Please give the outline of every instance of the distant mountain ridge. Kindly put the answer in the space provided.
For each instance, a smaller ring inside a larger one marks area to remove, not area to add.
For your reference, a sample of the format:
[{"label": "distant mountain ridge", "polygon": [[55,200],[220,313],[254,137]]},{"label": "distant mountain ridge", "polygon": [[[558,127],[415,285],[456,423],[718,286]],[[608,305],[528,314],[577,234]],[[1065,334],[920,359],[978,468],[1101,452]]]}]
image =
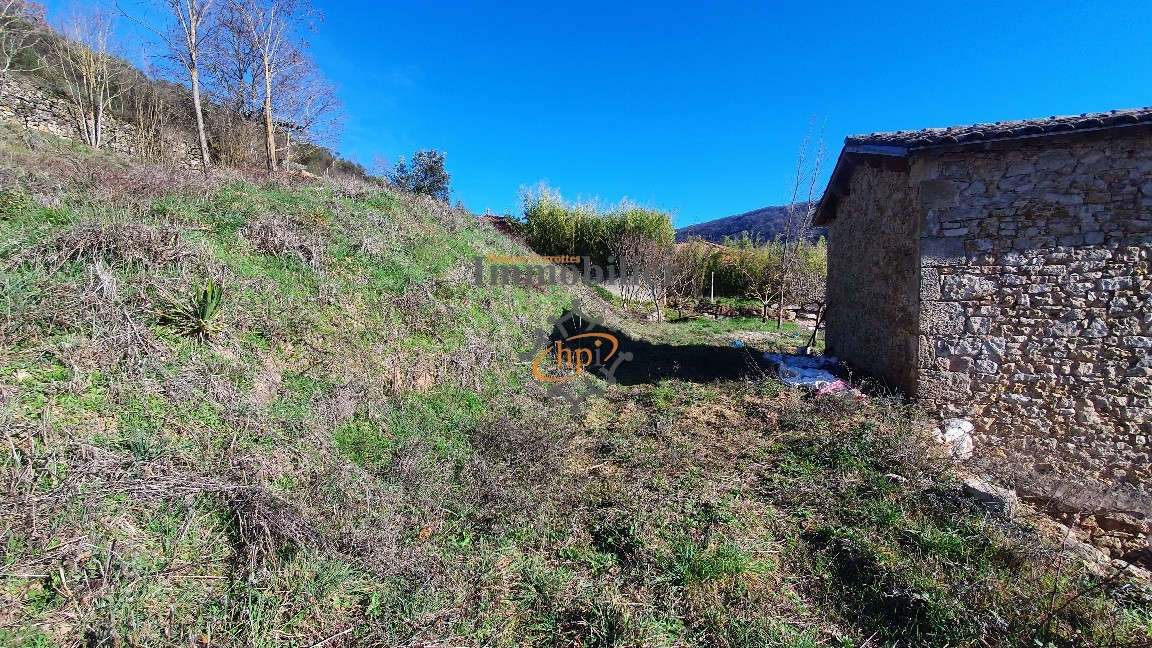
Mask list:
[{"label": "distant mountain ridge", "polygon": [[[765,241],[773,240],[784,233],[787,222],[787,206],[769,206],[739,214],[687,226],[676,230],[676,242],[682,242],[694,237],[717,243],[723,243],[726,237],[738,238],[745,230],[755,239]],[[809,237],[814,240],[822,236],[827,236],[827,228],[812,228]],[[806,204],[800,204],[795,207],[800,213],[805,209]]]}]

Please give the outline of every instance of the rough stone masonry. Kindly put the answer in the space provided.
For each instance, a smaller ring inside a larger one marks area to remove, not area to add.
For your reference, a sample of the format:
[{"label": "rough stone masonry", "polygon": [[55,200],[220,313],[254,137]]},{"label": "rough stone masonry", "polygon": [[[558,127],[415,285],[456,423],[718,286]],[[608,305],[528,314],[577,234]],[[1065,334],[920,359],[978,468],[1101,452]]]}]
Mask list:
[{"label": "rough stone masonry", "polygon": [[[65,99],[55,96],[16,76],[10,74],[0,76],[0,120],[17,124],[25,128],[48,133],[70,140],[84,141],[73,105]],[[159,145],[163,159],[188,168],[201,168],[198,145],[193,135],[171,127],[165,127]],[[102,130],[105,147],[122,154],[136,156],[141,154],[141,133],[139,127],[107,115]]]},{"label": "rough stone masonry", "polygon": [[943,416],[963,417],[974,423],[977,454],[1023,493],[1063,511],[1109,517],[1121,538],[1116,551],[1144,541],[1152,511],[1152,283],[1152,108],[1073,117],[848,138],[816,219],[829,226],[829,278],[827,336],[829,351],[858,369],[912,395]]}]

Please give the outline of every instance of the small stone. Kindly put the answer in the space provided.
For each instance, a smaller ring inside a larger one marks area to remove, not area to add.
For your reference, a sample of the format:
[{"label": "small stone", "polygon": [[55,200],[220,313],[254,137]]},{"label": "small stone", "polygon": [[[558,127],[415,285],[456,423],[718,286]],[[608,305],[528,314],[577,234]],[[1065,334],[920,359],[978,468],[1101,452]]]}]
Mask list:
[{"label": "small stone", "polygon": [[1083,335],[1088,338],[1100,338],[1108,336],[1110,334],[1110,330],[1106,322],[1100,319],[1095,319],[1088,326]]},{"label": "small stone", "polygon": [[1005,173],[1005,177],[1013,177],[1032,173],[1036,170],[1034,164],[1027,162],[1019,162],[1009,166]]}]

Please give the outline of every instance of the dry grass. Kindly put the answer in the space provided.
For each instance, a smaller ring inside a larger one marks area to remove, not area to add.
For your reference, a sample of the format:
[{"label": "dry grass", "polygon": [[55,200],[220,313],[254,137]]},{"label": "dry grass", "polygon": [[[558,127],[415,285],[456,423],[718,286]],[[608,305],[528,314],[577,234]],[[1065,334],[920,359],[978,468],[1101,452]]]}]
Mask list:
[{"label": "dry grass", "polygon": [[284,255],[298,259],[301,263],[317,269],[322,269],[325,257],[322,244],[317,237],[308,235],[299,227],[285,220],[273,218],[264,218],[248,222],[241,230],[241,234],[258,253],[275,256]]},{"label": "dry grass", "polygon": [[196,250],[181,238],[185,228],[173,226],[148,225],[114,220],[110,221],[79,223],[60,232],[42,248],[30,252],[30,258],[43,258],[50,271],[57,271],[68,263],[77,262],[100,263],[115,266],[133,266],[143,269],[153,269],[186,263],[195,256]]}]

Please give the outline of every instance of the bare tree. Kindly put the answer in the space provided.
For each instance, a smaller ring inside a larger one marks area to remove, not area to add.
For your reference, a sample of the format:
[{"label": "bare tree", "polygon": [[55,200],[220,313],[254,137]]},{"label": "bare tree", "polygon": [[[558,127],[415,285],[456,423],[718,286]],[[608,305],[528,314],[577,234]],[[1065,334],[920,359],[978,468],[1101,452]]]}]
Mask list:
[{"label": "bare tree", "polygon": [[136,130],[136,140],[139,146],[138,153],[147,160],[162,160],[168,152],[164,136],[170,119],[170,106],[155,82],[149,82],[145,76],[144,82],[137,84],[133,92],[129,93],[126,101],[133,113]]},{"label": "bare tree", "polygon": [[58,39],[54,46],[56,61],[59,66],[72,109],[85,143],[96,148],[102,147],[106,114],[113,102],[124,90],[124,85],[117,80],[123,68],[115,63],[109,49],[113,21],[111,15],[104,12],[96,11],[84,14],[74,13],[61,31],[66,38]]},{"label": "bare tree", "polygon": [[774,283],[778,292],[777,325],[782,328],[786,303],[794,294],[797,285],[796,276],[802,270],[800,247],[810,234],[813,220],[818,205],[815,200],[822,165],[826,154],[822,125],[815,147],[815,151],[810,151],[817,118],[815,114],[811,119],[798,155],[795,175],[786,212],[786,223],[781,239],[779,264],[774,270],[778,275]]},{"label": "bare tree", "polygon": [[20,60],[25,53],[30,52],[36,40],[37,29],[45,26],[43,7],[25,0],[0,0],[0,79],[4,79],[12,70],[30,71],[38,67],[36,63],[21,65]]},{"label": "bare tree", "polygon": [[[197,131],[202,168],[206,170],[210,164],[210,160],[201,95],[202,60],[206,41],[210,38],[212,9],[216,0],[159,0],[173,20],[165,26],[155,26],[130,16],[136,22],[155,34],[164,44],[171,59],[178,63],[186,74],[191,86],[191,96]],[[121,9],[125,16],[129,14]]]},{"label": "bare tree", "polygon": [[283,76],[277,90],[278,101],[274,108],[279,125],[285,133],[284,160],[289,164],[292,159],[291,147],[293,134],[301,140],[316,144],[333,142],[343,118],[343,106],[336,93],[336,87],[325,78],[314,61],[301,52],[293,52],[296,59],[289,67],[290,73]]},{"label": "bare tree", "polygon": [[[770,306],[779,298],[783,304],[781,285],[783,274],[780,270],[780,259],[774,251],[775,244],[756,245],[747,239],[732,261],[738,273],[745,280],[744,292],[746,297],[759,301],[761,305],[761,320],[767,321]],[[783,314],[781,308],[778,313],[778,328],[782,327]]]},{"label": "bare tree", "polygon": [[235,3],[229,3],[216,13],[214,38],[206,44],[204,66],[212,99],[219,109],[213,111],[210,119],[220,158],[223,163],[238,166],[246,165],[257,155],[252,144],[259,128],[257,123],[261,101],[258,79],[258,57],[250,36],[236,8]]},{"label": "bare tree", "polygon": [[626,233],[610,248],[620,267],[621,296],[624,301],[646,299],[654,304],[656,321],[663,321],[671,270],[672,246],[662,244],[654,238],[638,233]]},{"label": "bare tree", "polygon": [[799,305],[803,308],[813,310],[816,315],[808,345],[810,347],[814,346],[819,330],[826,312],[827,277],[825,256],[825,264],[817,264],[809,261],[803,264],[802,269],[796,276],[793,290]]},{"label": "bare tree", "polygon": [[299,64],[297,31],[308,26],[315,12],[302,0],[232,0],[229,10],[234,12],[249,39],[258,63],[257,71],[262,85],[263,113],[268,172],[274,172],[276,168],[276,121],[274,111],[279,78],[292,72],[293,66]]},{"label": "bare tree", "polygon": [[704,293],[706,282],[706,272],[714,252],[709,245],[699,240],[692,240],[673,247],[666,289],[668,297],[675,301],[675,306],[682,317],[688,303],[699,299]]}]

